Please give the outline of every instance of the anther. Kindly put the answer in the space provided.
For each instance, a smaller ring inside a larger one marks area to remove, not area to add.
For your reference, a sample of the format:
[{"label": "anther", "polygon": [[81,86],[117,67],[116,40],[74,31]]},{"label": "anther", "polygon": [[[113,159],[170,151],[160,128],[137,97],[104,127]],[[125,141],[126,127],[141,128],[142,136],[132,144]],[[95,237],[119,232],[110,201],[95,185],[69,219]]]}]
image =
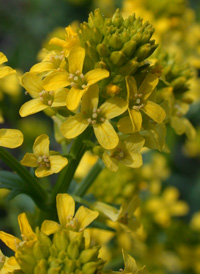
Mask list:
[{"label": "anther", "polygon": [[93,113],[92,116],[92,118],[97,118],[98,114],[97,116],[97,113]]}]

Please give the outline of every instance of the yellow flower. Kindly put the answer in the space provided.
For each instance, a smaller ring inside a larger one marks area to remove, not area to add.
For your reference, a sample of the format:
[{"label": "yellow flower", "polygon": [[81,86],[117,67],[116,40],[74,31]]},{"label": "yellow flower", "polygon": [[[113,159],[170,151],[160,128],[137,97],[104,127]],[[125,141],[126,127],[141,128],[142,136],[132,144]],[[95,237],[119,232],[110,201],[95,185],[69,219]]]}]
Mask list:
[{"label": "yellow flower", "polygon": [[2,231],[0,231],[0,238],[9,248],[15,252],[17,252],[17,249],[23,245],[31,247],[37,239],[36,235],[33,231],[29,223],[25,213],[23,213],[18,216],[18,221],[21,233],[22,240],[9,234]]},{"label": "yellow flower", "polygon": [[0,53],[0,78],[2,78],[12,73],[13,73],[17,72],[11,68],[12,67],[1,65],[4,63],[8,61],[5,55],[1,52]]},{"label": "yellow flower", "polygon": [[49,151],[49,142],[50,144],[49,137],[45,134],[41,134],[43,135],[38,136],[35,141],[33,147],[33,153],[26,153],[21,161],[21,164],[25,166],[32,167],[38,167],[35,171],[35,175],[38,177],[43,177],[51,175],[51,174],[60,172],[68,163],[68,160],[60,155],[55,155],[59,153],[57,153],[53,151]]},{"label": "yellow flower", "polygon": [[61,129],[62,134],[68,139],[74,138],[79,135],[90,125],[93,127],[95,135],[100,145],[106,149],[111,149],[115,148],[118,144],[119,138],[112,125],[110,124],[109,119],[116,117],[125,112],[127,108],[127,104],[122,98],[116,97],[109,99],[98,108],[99,96],[99,89],[97,84],[90,87],[87,92],[83,97],[81,105],[81,112],[75,115],[70,117],[62,124]]},{"label": "yellow flower", "polygon": [[0,249],[0,268],[1,274],[4,274],[13,273],[14,270],[19,270],[20,268],[15,258],[15,257],[11,256],[13,257],[8,257],[4,256],[2,252],[1,251]]},{"label": "yellow flower", "polygon": [[114,222],[118,222],[124,229],[129,231],[133,231],[137,230],[140,226],[140,224],[136,217],[135,213],[139,206],[139,198],[136,196],[134,196],[129,203],[128,203],[124,201],[121,206],[119,210],[118,210],[114,207],[104,203],[100,202],[95,202],[93,206],[93,208],[97,210]]},{"label": "yellow flower", "polygon": [[0,130],[0,146],[6,147],[9,148],[15,148],[19,146],[23,143],[23,133],[22,135],[21,131],[14,129],[9,129],[3,128],[1,129]]},{"label": "yellow flower", "polygon": [[135,274],[149,274],[149,272],[145,265],[142,268],[138,269],[135,259],[123,250],[122,251],[124,262],[125,267],[123,271],[122,269],[122,273]]},{"label": "yellow flower", "polygon": [[143,146],[145,141],[143,137],[142,137],[137,133],[130,136],[124,140],[119,142],[118,146],[112,150],[105,151],[103,154],[102,159],[107,168],[111,170],[116,172],[118,169],[118,164],[120,163],[124,165],[129,167],[136,168],[141,167],[143,163],[141,154],[139,154],[139,153]]},{"label": "yellow flower", "polygon": [[71,26],[69,26],[65,28],[66,33],[65,36],[65,40],[57,38],[57,37],[52,38],[49,42],[49,44],[58,46],[62,48],[63,49],[63,53],[65,57],[68,57],[71,50],[75,47],[81,46],[80,45],[80,43],[77,32],[74,31]]},{"label": "yellow flower", "polygon": [[22,117],[24,117],[41,111],[49,107],[55,107],[53,108],[64,106],[66,105],[65,100],[66,102],[66,95],[67,89],[62,89],[51,91],[47,91],[44,89],[43,82],[40,78],[33,73],[29,72],[24,74],[22,78],[22,83],[24,87],[33,98],[33,99],[27,102],[22,105],[19,112]]},{"label": "yellow flower", "polygon": [[140,131],[142,124],[142,117],[141,110],[152,119],[157,123],[161,123],[165,118],[166,114],[162,107],[150,100],[147,100],[157,86],[159,80],[157,76],[153,74],[149,73],[144,80],[138,90],[136,82],[133,76],[126,76],[127,96],[127,101],[129,105],[128,111],[129,115],[122,118],[118,123],[118,127],[121,132],[126,133],[130,133]]},{"label": "yellow flower", "polygon": [[99,214],[97,211],[93,211],[83,206],[79,207],[79,208],[74,216],[75,210],[75,203],[73,199],[70,195],[66,194],[58,194],[56,198],[56,203],[58,215],[58,217],[60,224],[54,221],[49,220],[45,220],[42,224],[41,231],[47,235],[48,235],[52,234],[61,229],[66,228],[70,230],[77,231],[83,231],[85,227],[87,227],[93,220],[97,218]]},{"label": "yellow flower", "polygon": [[68,86],[71,86],[71,88],[67,94],[66,103],[67,108],[71,110],[75,110],[78,106],[82,97],[89,87],[95,83],[109,76],[109,72],[104,69],[95,69],[88,72],[84,75],[82,72],[85,55],[85,50],[80,47],[75,47],[70,53],[68,58],[69,68],[69,72],[55,72],[47,76],[44,80],[44,86],[46,90],[54,90]]},{"label": "yellow flower", "polygon": [[56,52],[54,51],[52,51],[46,55],[42,61],[42,62],[35,64],[30,70],[30,72],[39,74],[40,73],[44,73],[43,76],[47,75],[55,71],[64,71],[66,67],[66,61],[64,55]]}]

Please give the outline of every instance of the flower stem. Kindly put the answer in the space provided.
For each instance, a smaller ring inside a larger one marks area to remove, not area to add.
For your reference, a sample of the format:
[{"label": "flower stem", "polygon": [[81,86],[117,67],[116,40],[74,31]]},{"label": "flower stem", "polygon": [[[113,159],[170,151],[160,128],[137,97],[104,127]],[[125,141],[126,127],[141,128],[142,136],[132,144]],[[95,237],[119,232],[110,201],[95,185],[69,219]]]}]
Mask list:
[{"label": "flower stem", "polygon": [[104,164],[101,159],[98,159],[98,160],[87,175],[81,182],[75,190],[73,194],[80,197],[83,197],[84,195],[95,180],[104,167]]},{"label": "flower stem", "polygon": [[47,198],[47,194],[44,189],[40,186],[36,178],[31,175],[29,171],[16,160],[9,152],[2,148],[0,148],[0,157],[11,169],[17,173],[26,184],[27,190],[26,194],[28,195],[34,200],[38,207],[44,210],[47,209],[47,202],[46,204]]},{"label": "flower stem", "polygon": [[77,139],[75,139],[72,145],[70,150],[70,154],[72,157],[68,164],[62,171],[52,191],[52,205],[55,204],[56,197],[58,193],[66,193],[74,176],[74,174],[82,157],[87,149],[87,145],[83,141],[86,140],[90,139],[93,133],[92,128],[88,128],[85,132],[80,135]]}]

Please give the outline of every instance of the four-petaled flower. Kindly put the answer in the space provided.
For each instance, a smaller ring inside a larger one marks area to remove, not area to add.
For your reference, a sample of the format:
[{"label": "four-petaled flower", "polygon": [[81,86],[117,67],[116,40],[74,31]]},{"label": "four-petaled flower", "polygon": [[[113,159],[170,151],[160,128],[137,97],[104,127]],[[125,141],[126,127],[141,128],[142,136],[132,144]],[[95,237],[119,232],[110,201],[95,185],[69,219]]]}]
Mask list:
[{"label": "four-petaled flower", "polygon": [[33,73],[29,72],[22,77],[22,83],[24,87],[31,96],[32,98],[34,98],[27,102],[22,105],[19,112],[22,117],[24,117],[41,111],[49,107],[58,107],[65,106],[67,90],[66,88],[54,90],[55,91],[48,91],[44,89],[43,82],[40,78]]},{"label": "four-petaled flower", "polygon": [[70,117],[62,124],[61,129],[62,134],[68,139],[74,138],[79,135],[90,125],[93,127],[95,135],[98,141],[103,148],[108,149],[112,149],[116,147],[119,143],[119,139],[118,135],[109,121],[109,119],[116,117],[125,112],[127,108],[127,104],[122,98],[116,97],[110,98],[99,107],[98,108],[99,96],[99,89],[97,84],[90,87],[87,92],[83,97],[81,105],[81,112],[75,115]]},{"label": "four-petaled flower", "polygon": [[80,47],[75,47],[70,53],[68,58],[69,68],[69,72],[54,72],[47,76],[44,80],[44,86],[46,90],[54,90],[68,86],[71,86],[71,88],[67,94],[66,101],[66,105],[69,110],[75,110],[79,106],[81,98],[91,85],[92,85],[105,78],[109,77],[109,72],[104,69],[95,69],[88,72],[84,75],[82,72],[85,55],[85,50]]},{"label": "four-petaled flower", "polygon": [[43,135],[38,136],[35,141],[33,147],[33,153],[26,153],[21,161],[21,164],[25,166],[32,167],[38,167],[35,171],[36,176],[39,177],[43,177],[51,175],[51,174],[60,172],[68,163],[68,160],[60,155],[56,155],[60,153],[58,153],[53,151],[49,151],[49,142],[50,144],[49,137],[45,134],[41,134]]},{"label": "four-petaled flower", "polygon": [[133,76],[126,76],[127,96],[127,101],[129,105],[128,110],[129,116],[126,116],[120,119],[118,123],[118,128],[120,132],[127,133],[131,133],[140,131],[142,126],[142,115],[141,110],[153,120],[158,123],[162,123],[166,115],[164,109],[160,106],[154,102],[148,99],[156,87],[159,80],[157,76],[153,74],[149,73],[144,80],[138,90],[137,84]]},{"label": "four-petaled flower", "polygon": [[106,166],[106,167],[115,172],[119,169],[118,168],[119,163],[132,168],[137,168],[141,167],[143,163],[142,159],[142,155],[139,153],[142,148],[144,144],[145,140],[142,136],[137,133],[135,133],[130,136],[123,141],[120,141],[117,147],[112,150],[108,150],[103,153],[102,158],[103,161]]},{"label": "four-petaled flower", "polygon": [[60,229],[67,229],[75,231],[83,231],[85,227],[86,227],[98,217],[99,213],[96,211],[91,210],[81,205],[74,216],[75,210],[75,203],[73,199],[70,195],[66,194],[58,194],[56,198],[56,202],[58,217],[60,224],[54,221],[49,220],[45,220],[42,224],[41,231],[47,235],[53,234],[54,233]]}]

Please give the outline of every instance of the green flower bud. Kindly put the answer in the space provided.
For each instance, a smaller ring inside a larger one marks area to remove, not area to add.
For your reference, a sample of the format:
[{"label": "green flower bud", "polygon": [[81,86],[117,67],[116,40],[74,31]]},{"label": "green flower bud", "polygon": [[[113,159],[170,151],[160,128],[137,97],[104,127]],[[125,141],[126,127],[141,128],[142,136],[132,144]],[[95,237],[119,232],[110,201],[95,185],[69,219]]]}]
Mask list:
[{"label": "green flower bud", "polygon": [[72,243],[71,241],[68,247],[67,251],[71,259],[77,259],[79,256],[79,247],[77,243],[78,242],[73,241]]},{"label": "green flower bud", "polygon": [[98,47],[96,48],[99,55],[99,56],[104,57],[108,57],[110,53],[108,46],[104,44],[100,44],[96,46]]},{"label": "green flower bud", "polygon": [[102,39],[103,39],[103,35],[101,33],[98,28],[94,28],[93,30],[93,34],[92,38],[93,36],[93,41],[96,43],[101,43]]},{"label": "green flower bud", "polygon": [[109,41],[109,46],[116,50],[122,49],[121,48],[123,44],[119,36],[119,34],[115,33],[111,36],[111,37]]},{"label": "green flower bud", "polygon": [[67,237],[66,232],[65,230],[62,230],[54,234],[53,240],[53,244],[54,243],[56,248],[60,251],[62,250],[66,250],[69,242]]},{"label": "green flower bud", "polygon": [[123,66],[119,68],[118,72],[120,75],[124,75],[125,76],[130,74],[134,74],[136,71],[138,67],[138,63],[139,64],[136,60],[132,60],[130,61]]},{"label": "green flower bud", "polygon": [[34,274],[39,274],[37,273],[43,274],[47,274],[47,262],[43,259],[41,260],[40,260],[34,269]]},{"label": "green flower bud", "polygon": [[115,65],[120,66],[124,64],[126,60],[126,57],[122,51],[116,51],[112,52],[112,53],[110,57],[110,61]]},{"label": "green flower bud", "polygon": [[131,40],[127,42],[124,44],[124,45],[122,50],[125,55],[128,56],[132,56],[135,51],[136,47],[137,44],[135,40]]},{"label": "green flower bud", "polygon": [[95,46],[93,46],[91,42],[87,41],[85,44],[86,52],[88,54],[89,58],[95,62],[99,61],[98,60],[98,55],[96,51]]},{"label": "green flower bud", "polygon": [[95,248],[84,250],[82,251],[80,255],[80,260],[82,264],[86,264],[87,262],[91,261],[97,257],[98,255],[99,247],[93,247]]},{"label": "green flower bud", "polygon": [[97,268],[98,264],[95,262],[91,262],[84,264],[82,268],[83,274],[94,274]]},{"label": "green flower bud", "polygon": [[137,56],[137,60],[141,62],[142,61],[148,57],[152,54],[152,50],[154,51],[156,49],[157,45],[154,45],[153,48],[150,44],[146,44],[140,47],[140,48],[136,50],[135,55]]}]

